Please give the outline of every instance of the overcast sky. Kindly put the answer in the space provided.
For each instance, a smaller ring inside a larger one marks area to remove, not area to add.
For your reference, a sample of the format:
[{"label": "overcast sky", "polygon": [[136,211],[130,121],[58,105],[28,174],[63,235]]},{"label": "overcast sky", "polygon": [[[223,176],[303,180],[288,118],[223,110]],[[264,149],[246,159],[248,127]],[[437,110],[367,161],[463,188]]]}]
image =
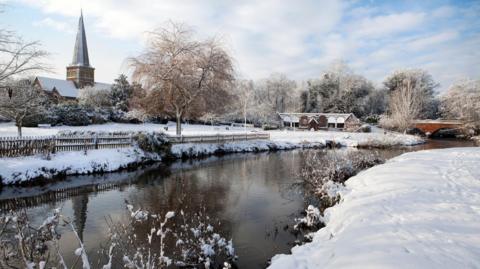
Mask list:
[{"label": "overcast sky", "polygon": [[65,66],[71,62],[80,8],[83,8],[91,64],[96,68],[96,81],[111,82],[119,73],[126,72],[125,59],[141,52],[146,32],[163,25],[169,20],[184,22],[194,27],[200,37],[215,35],[221,37],[234,58],[239,75],[243,78],[256,79],[266,77],[273,72],[281,72],[297,80],[317,78],[332,61],[342,59],[356,72],[379,84],[392,70],[404,68],[423,68],[430,72],[444,89],[457,80],[465,77],[480,79],[480,1],[364,1],[264,0],[260,1],[224,0],[201,1],[197,0],[41,0],[0,0],[6,3],[5,11],[1,16],[0,25],[15,30],[26,39],[41,41],[45,49],[52,54],[50,59],[56,73],[48,76],[65,78]]}]

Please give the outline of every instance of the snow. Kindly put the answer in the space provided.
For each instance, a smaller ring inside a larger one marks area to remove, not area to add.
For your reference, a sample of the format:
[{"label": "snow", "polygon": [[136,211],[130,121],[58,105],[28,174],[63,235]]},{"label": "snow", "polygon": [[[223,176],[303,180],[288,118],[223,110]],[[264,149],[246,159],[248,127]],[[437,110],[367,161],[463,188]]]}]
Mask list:
[{"label": "snow", "polygon": [[133,148],[125,149],[113,149],[89,150],[86,156],[83,151],[63,152],[52,155],[50,161],[39,156],[34,156],[11,158],[2,158],[0,164],[0,176],[3,184],[12,184],[30,180],[35,178],[42,177],[48,179],[61,174],[69,175],[74,174],[86,174],[96,172],[108,172],[118,170],[133,164],[140,163],[148,159],[142,152]]},{"label": "snow", "polygon": [[480,268],[480,168],[480,148],[451,148],[407,153],[392,159],[386,163],[369,169],[348,180],[339,204],[325,211],[326,227],[316,232],[311,243],[292,248],[292,255],[281,254],[272,258],[271,268]]},{"label": "snow", "polygon": [[[38,76],[37,78],[40,84],[45,91],[52,92],[55,88],[61,96],[77,98],[79,90],[75,85],[73,81],[68,80],[58,79]],[[111,89],[111,84],[101,83],[95,82],[93,88],[100,90],[101,89]]]},{"label": "snow", "polygon": [[[96,124],[85,126],[54,126],[49,128],[27,127],[22,127],[22,132],[24,136],[42,136],[55,135],[62,131],[81,131],[104,132],[136,132],[140,131],[153,132],[164,132],[169,135],[175,135],[175,122],[170,122],[166,124],[159,124],[149,123],[139,124],[117,123]],[[245,127],[215,126],[192,124],[182,124],[182,135],[207,135],[222,134],[245,133]],[[0,123],[0,137],[9,136],[17,136],[17,129],[13,122],[7,123]],[[260,129],[247,128],[247,131],[259,131]],[[166,126],[169,130],[164,130]]]},{"label": "snow", "polygon": [[[417,136],[388,132],[385,133],[382,129],[376,128],[372,128],[372,133],[355,133],[336,131],[303,131],[279,130],[267,131],[271,136],[271,140],[275,142],[306,143],[325,143],[326,140],[331,140],[346,146],[386,146],[407,146],[419,144],[425,141]],[[150,132],[154,131],[159,132],[163,132],[169,135],[175,135],[175,122],[170,122],[167,124],[155,124],[151,123],[139,124],[108,123],[100,125],[78,126],[57,126],[49,128],[32,128],[26,127],[22,128],[23,136],[42,136],[55,135],[62,131],[82,131],[105,132],[134,132],[143,131]],[[182,124],[182,135],[194,135],[238,134],[245,133],[245,130],[250,133],[259,132],[264,132],[258,128],[230,127],[232,126],[215,126],[187,124]],[[17,130],[13,123],[0,123],[0,136],[17,136]]]},{"label": "snow", "polygon": [[[424,142],[420,137],[395,133],[385,133],[375,128],[373,133],[351,133],[335,131],[293,131],[281,130],[269,131],[271,140],[254,140],[207,144],[209,143],[189,143],[172,145],[171,152],[174,157],[181,158],[188,158],[212,155],[218,153],[256,152],[276,150],[283,150],[301,148],[323,148],[329,140],[344,146],[354,147],[361,146],[386,147],[418,144]],[[12,158],[3,158],[0,164],[0,178],[4,185],[17,183],[41,177],[48,179],[61,174],[67,175],[114,171],[138,163],[151,160],[160,160],[155,156],[150,156],[133,147],[126,149],[112,149],[90,150],[86,156],[82,151],[57,153],[48,160],[40,156],[35,156]],[[175,135],[175,124],[171,122],[165,125],[159,124],[128,124],[112,123],[100,125],[94,125],[75,127],[63,126],[48,128],[23,128],[24,136],[40,136],[55,135],[60,132],[71,131],[114,132],[135,132],[142,131],[147,132],[160,131],[171,135]],[[183,124],[183,135],[201,135],[224,134],[245,133],[245,129],[241,127],[196,125]],[[16,127],[11,123],[1,123],[0,128],[0,136],[16,136]],[[261,131],[260,129],[250,128],[246,132],[253,133]]]},{"label": "snow", "polygon": [[248,141],[240,141],[217,144],[201,143],[192,143],[176,144],[172,145],[171,150],[172,155],[178,158],[185,157],[195,157],[206,156],[218,153],[229,153],[252,152],[257,152],[275,150],[283,150],[299,148],[312,148],[319,147],[321,148],[325,146],[324,142],[298,142],[263,140],[250,140]]},{"label": "snow", "polygon": [[410,135],[390,132],[386,132],[376,127],[372,133],[358,133],[335,131],[289,131],[281,130],[269,131],[272,141],[287,141],[296,143],[303,142],[321,142],[323,143],[328,140],[333,141],[347,147],[367,146],[378,147],[409,146],[424,143],[423,139],[417,136]]}]

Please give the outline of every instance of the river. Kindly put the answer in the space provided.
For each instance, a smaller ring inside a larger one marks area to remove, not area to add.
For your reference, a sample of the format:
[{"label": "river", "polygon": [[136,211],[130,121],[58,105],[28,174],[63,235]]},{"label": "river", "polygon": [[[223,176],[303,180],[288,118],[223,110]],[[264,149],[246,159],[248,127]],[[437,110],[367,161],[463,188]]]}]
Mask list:
[{"label": "river", "polygon": [[[113,220],[123,221],[126,217],[126,201],[137,207],[164,214],[171,210],[178,212],[182,210],[188,213],[204,210],[211,219],[218,220],[217,230],[228,239],[232,238],[238,259],[236,263],[239,268],[264,268],[271,257],[279,253],[288,253],[295,241],[302,240],[291,231],[294,220],[307,207],[309,199],[300,184],[295,184],[301,181],[300,174],[306,151],[294,150],[268,153],[235,154],[188,161],[178,161],[167,166],[158,164],[131,171],[125,171],[100,175],[70,176],[61,181],[41,186],[27,188],[15,187],[5,187],[1,189],[0,204],[3,210],[10,208],[15,203],[17,208],[24,206],[33,223],[41,221],[56,208],[61,207],[64,215],[70,216],[86,246],[91,260],[98,259],[98,251],[106,243],[108,226],[104,218],[109,215]],[[419,146],[384,150],[376,150],[382,156],[388,159],[405,152],[428,149],[467,146],[473,146],[472,142],[446,139],[438,139]],[[60,241],[67,262],[71,262],[75,259],[74,250],[78,247],[72,233],[64,227],[63,235]]]}]

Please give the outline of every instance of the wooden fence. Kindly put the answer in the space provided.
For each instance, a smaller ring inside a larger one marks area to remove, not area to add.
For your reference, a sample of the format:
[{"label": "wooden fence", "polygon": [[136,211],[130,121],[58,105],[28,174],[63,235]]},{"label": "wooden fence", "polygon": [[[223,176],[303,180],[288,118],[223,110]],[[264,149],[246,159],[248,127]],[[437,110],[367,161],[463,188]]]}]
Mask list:
[{"label": "wooden fence", "polygon": [[170,142],[174,144],[179,143],[218,143],[236,141],[246,140],[265,139],[270,139],[270,135],[267,133],[249,133],[247,134],[227,134],[209,135],[187,136],[169,136]]},{"label": "wooden fence", "polygon": [[115,135],[113,136],[61,136],[39,137],[0,137],[0,157],[11,157],[26,156],[40,154],[46,155],[63,151],[79,151],[95,149],[116,148],[121,148],[130,147],[132,144],[132,135]]},{"label": "wooden fence", "polygon": [[[32,137],[0,137],[0,157],[10,157],[27,156],[39,154],[46,155],[64,151],[80,151],[96,149],[119,148],[125,148],[133,146],[133,140],[131,135],[88,136],[78,136],[73,135],[69,136]],[[234,141],[262,139],[270,139],[269,133],[250,133],[248,134],[216,135],[192,136],[168,136],[170,142],[174,144],[183,143],[218,143]]]}]

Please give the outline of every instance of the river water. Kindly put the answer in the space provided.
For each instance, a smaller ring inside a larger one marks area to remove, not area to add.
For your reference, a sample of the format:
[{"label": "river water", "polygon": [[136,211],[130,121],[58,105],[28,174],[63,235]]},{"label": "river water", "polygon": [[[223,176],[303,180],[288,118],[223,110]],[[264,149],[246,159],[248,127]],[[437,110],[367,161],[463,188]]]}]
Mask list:
[{"label": "river water", "polygon": [[[33,222],[40,222],[56,208],[61,207],[64,215],[70,216],[86,246],[91,260],[99,259],[98,250],[106,244],[108,227],[105,216],[121,221],[126,218],[126,201],[133,205],[153,212],[164,213],[168,211],[176,211],[195,212],[203,209],[211,219],[218,220],[216,228],[225,238],[232,238],[238,259],[236,263],[239,268],[264,268],[271,257],[279,253],[288,253],[296,240],[301,240],[291,231],[294,220],[308,205],[309,198],[300,184],[295,184],[301,181],[300,175],[306,151],[295,150],[267,153],[238,154],[174,163],[170,165],[154,165],[133,171],[126,171],[101,175],[71,176],[62,181],[42,186],[26,188],[14,187],[5,187],[1,189],[0,204],[4,210],[15,204],[25,207]],[[428,149],[467,146],[474,146],[469,141],[449,140],[429,140],[425,145],[397,149],[377,150],[380,155],[388,159],[405,152]],[[74,250],[78,247],[72,233],[65,229],[60,242],[67,262],[71,262],[75,259]]]}]

